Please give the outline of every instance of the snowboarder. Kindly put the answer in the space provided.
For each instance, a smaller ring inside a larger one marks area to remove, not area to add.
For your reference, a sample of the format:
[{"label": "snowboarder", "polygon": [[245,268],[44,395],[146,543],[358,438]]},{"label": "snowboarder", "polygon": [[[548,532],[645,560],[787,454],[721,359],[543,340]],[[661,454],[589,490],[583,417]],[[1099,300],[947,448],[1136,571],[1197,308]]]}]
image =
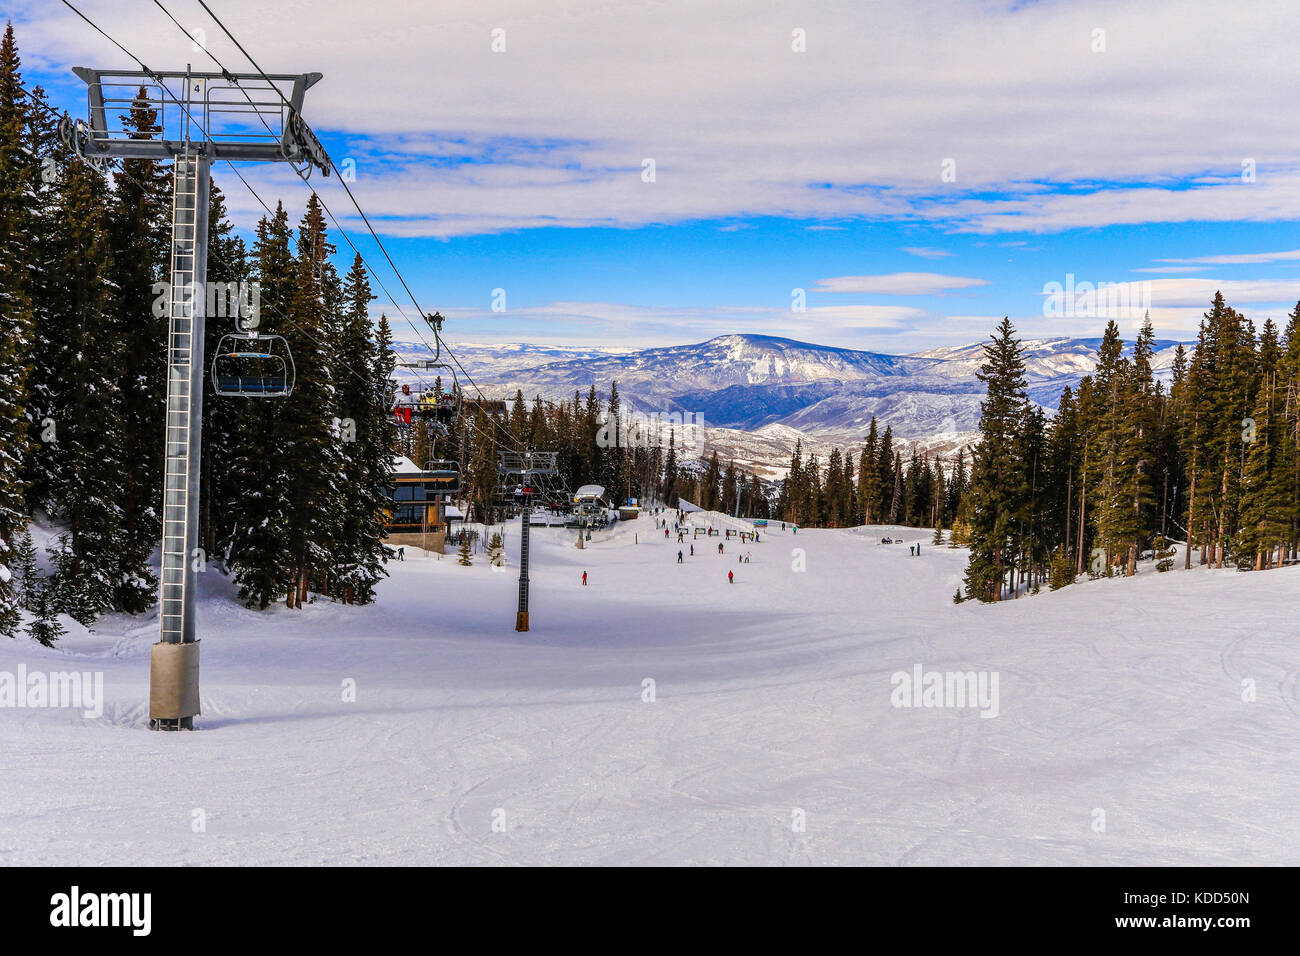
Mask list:
[{"label": "snowboarder", "polygon": [[679,549],[677,557],[677,561],[679,564],[683,563],[683,552]]},{"label": "snowboarder", "polygon": [[734,572],[729,570],[728,577],[729,583],[734,583]]},{"label": "snowboarder", "polygon": [[588,581],[588,574],[585,570],[582,575],[582,585],[587,587]]}]

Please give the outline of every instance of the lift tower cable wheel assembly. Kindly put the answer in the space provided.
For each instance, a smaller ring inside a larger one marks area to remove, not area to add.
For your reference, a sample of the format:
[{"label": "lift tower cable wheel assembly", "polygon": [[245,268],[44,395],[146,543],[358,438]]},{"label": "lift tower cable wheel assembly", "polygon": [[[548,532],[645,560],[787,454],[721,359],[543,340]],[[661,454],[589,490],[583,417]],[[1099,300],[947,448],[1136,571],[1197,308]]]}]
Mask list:
[{"label": "lift tower cable wheel assembly", "polygon": [[[193,718],[199,714],[199,641],[195,620],[195,575],[200,559],[198,536],[205,327],[208,214],[211,164],[216,161],[283,162],[330,171],[331,160],[300,114],[305,92],[321,79],[321,74],[238,74],[147,70],[135,71],[100,70],[77,67],[73,72],[87,84],[88,119],[60,123],[61,140],[82,159],[97,164],[116,159],[148,159],[173,162],[172,236],[169,263],[165,464],[159,641],[151,647],[150,728],[161,730],[193,729]],[[293,359],[284,337],[257,333],[255,325],[222,338],[210,372],[216,396],[283,397],[293,392]],[[156,139],[138,139],[133,131],[111,125],[108,119],[141,107],[157,112]],[[260,121],[265,131],[251,132],[250,120]]]}]

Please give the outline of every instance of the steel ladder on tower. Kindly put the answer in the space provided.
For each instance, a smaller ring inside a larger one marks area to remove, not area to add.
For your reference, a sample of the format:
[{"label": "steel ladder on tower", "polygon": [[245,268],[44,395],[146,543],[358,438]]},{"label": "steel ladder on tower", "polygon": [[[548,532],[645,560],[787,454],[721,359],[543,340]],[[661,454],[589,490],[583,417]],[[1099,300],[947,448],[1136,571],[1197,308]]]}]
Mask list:
[{"label": "steel ladder on tower", "polygon": [[188,571],[191,540],[197,540],[196,529],[190,528],[190,477],[197,474],[197,462],[192,460],[190,420],[195,375],[203,372],[195,365],[195,296],[203,293],[197,290],[195,268],[198,180],[197,161],[189,148],[174,161],[173,230],[170,278],[168,346],[168,382],[166,408],[165,495],[163,517],[162,578],[160,618],[160,640],[165,643],[185,643],[194,639],[187,591],[192,585]]}]

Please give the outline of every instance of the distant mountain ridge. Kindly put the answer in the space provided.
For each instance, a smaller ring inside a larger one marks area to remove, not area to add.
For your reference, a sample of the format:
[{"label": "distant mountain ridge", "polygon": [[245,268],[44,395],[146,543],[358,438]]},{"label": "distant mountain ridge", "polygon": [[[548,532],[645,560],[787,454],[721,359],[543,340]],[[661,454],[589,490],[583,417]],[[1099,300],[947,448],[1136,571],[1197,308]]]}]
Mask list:
[{"label": "distant mountain ridge", "polygon": [[[815,344],[769,335],[727,334],[696,344],[633,350],[592,349],[525,346],[455,346],[456,353],[485,392],[513,394],[519,388],[530,399],[537,393],[550,400],[566,399],[594,384],[603,397],[615,381],[625,404],[647,412],[678,412],[702,415],[708,425],[750,433],[775,424],[826,440],[864,432],[873,416],[901,437],[927,442],[976,430],[983,390],[975,375],[983,359],[983,342],[898,355]],[[1063,337],[1023,341],[1030,399],[1053,411],[1065,386],[1073,387],[1095,368],[1099,338]],[[1157,375],[1167,379],[1177,341],[1159,340],[1155,360]]]}]

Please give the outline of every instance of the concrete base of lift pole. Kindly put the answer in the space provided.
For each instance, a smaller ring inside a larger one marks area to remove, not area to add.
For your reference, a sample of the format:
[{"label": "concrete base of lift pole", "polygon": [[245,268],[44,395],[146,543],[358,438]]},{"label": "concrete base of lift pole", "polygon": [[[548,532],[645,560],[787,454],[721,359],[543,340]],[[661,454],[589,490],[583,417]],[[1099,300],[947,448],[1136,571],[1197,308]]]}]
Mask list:
[{"label": "concrete base of lift pole", "polygon": [[199,680],[200,641],[186,643],[155,642],[151,649],[150,690],[150,729],[167,731],[193,730],[193,717],[200,713]]},{"label": "concrete base of lift pole", "polygon": [[525,632],[529,631],[529,612],[525,611],[517,612],[517,618],[515,630],[518,632]]}]

